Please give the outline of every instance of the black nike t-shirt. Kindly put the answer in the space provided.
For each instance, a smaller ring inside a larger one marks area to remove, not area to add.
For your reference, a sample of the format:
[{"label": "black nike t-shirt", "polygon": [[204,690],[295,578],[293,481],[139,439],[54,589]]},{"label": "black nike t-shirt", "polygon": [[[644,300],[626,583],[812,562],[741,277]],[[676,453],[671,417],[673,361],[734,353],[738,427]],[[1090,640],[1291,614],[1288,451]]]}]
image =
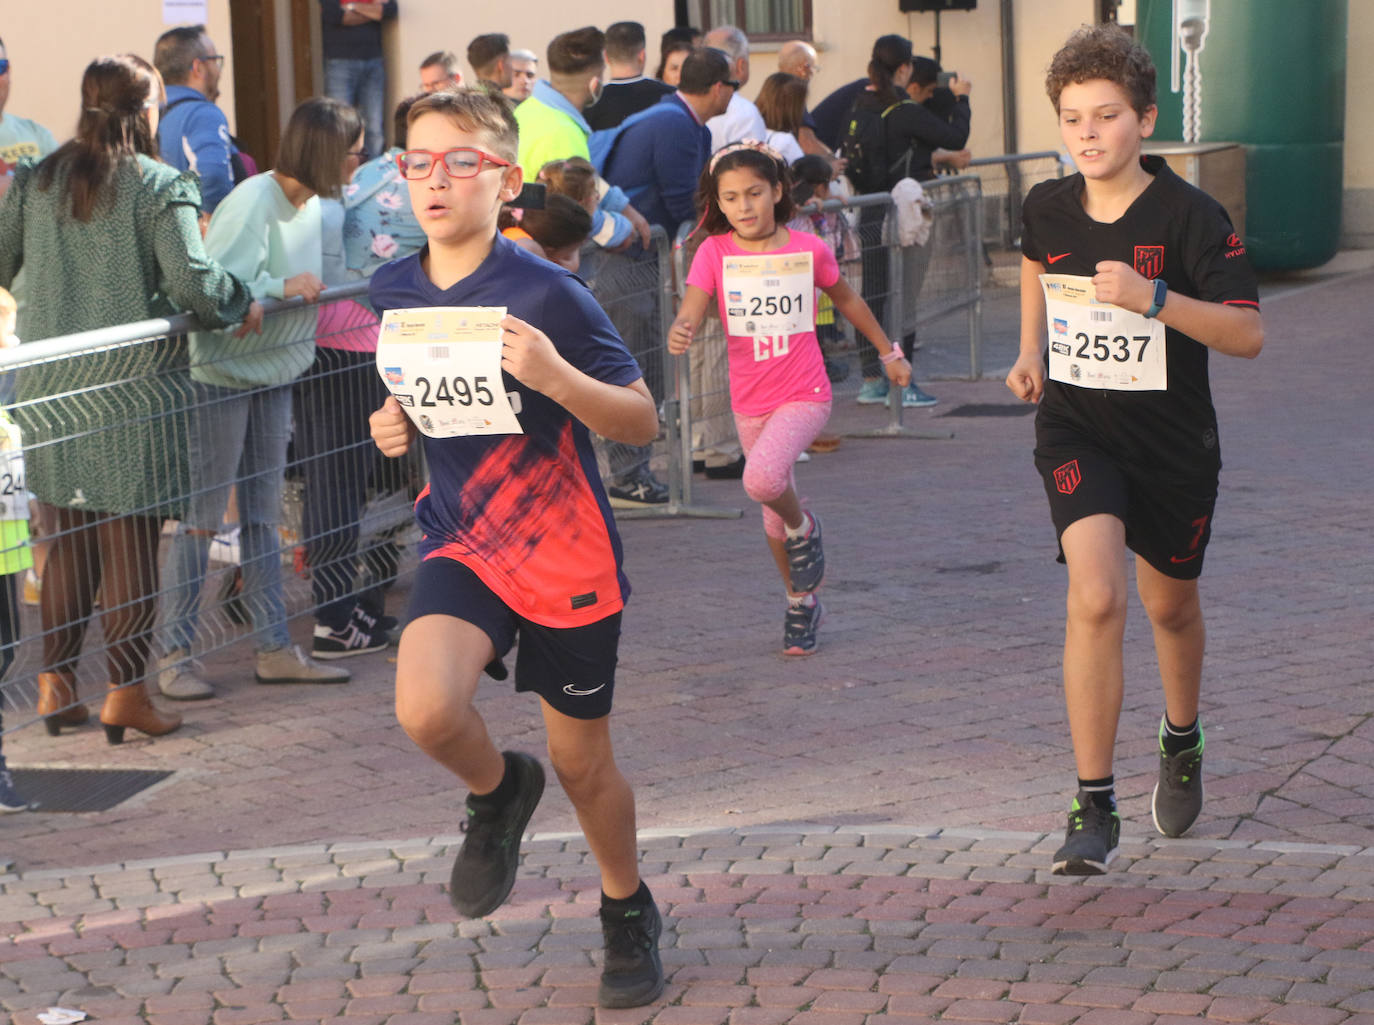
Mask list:
[{"label": "black nike t-shirt", "polygon": [[[1084,180],[1081,174],[1040,183],[1031,190],[1023,206],[1023,256],[1044,266],[1048,273],[1093,276],[1098,261],[1124,261],[1147,278],[1163,278],[1171,292],[1209,302],[1258,308],[1257,282],[1243,244],[1221,204],[1181,179],[1157,156],[1143,156],[1142,165],[1155,179],[1116,222],[1104,223],[1089,218],[1082,204]],[[1036,426],[1074,427],[1120,458],[1161,473],[1187,477],[1220,464],[1215,415],[1210,393],[1207,347],[1171,327],[1166,329],[1168,390],[1131,392],[1085,388],[1047,379]]]}]

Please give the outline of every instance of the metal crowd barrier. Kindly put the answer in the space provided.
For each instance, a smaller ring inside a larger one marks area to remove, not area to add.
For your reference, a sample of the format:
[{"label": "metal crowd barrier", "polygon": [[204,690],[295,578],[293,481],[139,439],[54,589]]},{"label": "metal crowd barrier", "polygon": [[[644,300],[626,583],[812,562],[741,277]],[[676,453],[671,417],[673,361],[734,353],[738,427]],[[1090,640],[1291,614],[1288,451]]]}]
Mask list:
[{"label": "metal crowd barrier", "polygon": [[[100,622],[139,617],[137,647],[147,647],[146,676],[155,697],[158,656],[171,644],[166,623],[187,607],[185,586],[173,594],[169,580],[180,520],[226,484],[244,485],[244,479],[210,480],[199,464],[242,401],[269,403],[277,389],[266,387],[221,391],[204,387],[235,371],[245,350],[264,366],[281,362],[291,395],[293,432],[285,463],[271,471],[283,475],[278,515],[287,620],[315,611],[314,581],[328,580],[327,597],[371,594],[414,571],[412,503],[426,479],[420,445],[401,461],[384,459],[367,436],[367,416],[386,396],[367,345],[375,346],[376,317],[349,299],[366,295],[366,282],[328,289],[314,307],[298,301],[268,302],[263,334],[220,346],[228,358],[196,358],[197,322],[188,314],[45,340],[0,354],[0,384],[7,395],[20,388],[10,413],[24,429],[24,457],[38,471],[75,460],[94,483],[65,498],[75,509],[107,489],[103,477],[126,470],[119,448],[140,445],[143,472],[159,481],[159,500],[131,511],[165,523],[158,559],[156,624],[145,622],[147,602],[103,603],[90,614],[74,665],[78,699],[94,704],[104,696],[109,658],[124,657],[104,637]],[[670,250],[665,233],[655,228],[649,248],[618,255],[594,248],[585,252],[582,275],[643,368],[647,385],[659,401],[667,399],[664,341],[674,313]],[[195,658],[221,650],[251,633],[252,614],[271,607],[271,598],[246,588],[238,563],[245,549],[231,503],[212,543],[191,650]],[[5,732],[36,722],[37,675],[52,670],[54,637],[70,637],[79,618],[59,616],[45,631],[38,607],[20,604],[12,667],[0,687],[5,706]],[[608,480],[649,462],[665,475],[677,500],[683,475],[666,469],[677,423],[670,417],[663,439],[644,449],[603,442]],[[359,528],[357,547],[339,541],[340,527],[312,501],[312,479],[330,490],[350,491],[360,471],[366,474],[366,504],[349,520]],[[35,549],[74,537],[80,531],[33,523]],[[44,381],[64,381],[61,389],[25,395],[22,381],[42,367]],[[80,528],[106,529],[119,518],[95,513]],[[60,664],[72,668],[71,652],[64,647]],[[104,445],[111,455],[107,463],[97,458]]]},{"label": "metal crowd barrier", "polygon": [[[156,693],[157,658],[167,649],[168,563],[184,518],[205,515],[207,497],[246,480],[209,478],[203,453],[213,447],[244,400],[270,402],[281,387],[211,388],[247,352],[266,365],[281,361],[297,427],[284,464],[263,470],[283,477],[276,522],[283,564],[285,614],[288,620],[315,611],[314,586],[326,579],[335,599],[371,596],[414,570],[411,504],[426,478],[419,445],[401,461],[381,458],[366,433],[366,414],[385,396],[365,342],[376,321],[365,308],[347,301],[365,295],[365,282],[328,289],[315,307],[296,301],[268,303],[263,334],[234,344],[198,345],[197,322],[186,314],[31,343],[0,354],[0,392],[24,433],[23,454],[31,475],[66,473],[78,485],[63,496],[65,526],[33,522],[35,548],[120,526],[129,513],[163,526],[156,560],[161,576],[148,592],[134,593],[122,579],[101,588],[89,617],[52,609],[45,630],[38,607],[18,602],[18,628],[8,674],[0,684],[6,733],[37,721],[37,675],[60,665],[73,670],[78,702],[96,704],[128,653],[145,650],[150,693]],[[664,432],[654,445],[641,449],[606,442],[603,449],[608,479],[648,464],[669,486],[669,503],[643,510],[646,515],[739,515],[738,510],[697,509],[690,504],[693,456],[734,441],[723,334],[713,312],[686,359],[668,359],[665,344],[684,276],[662,231],[655,230],[650,247],[623,254],[586,250],[581,273],[644,370],[646,383],[663,409]],[[980,179],[966,174],[925,185],[935,215],[926,247],[900,246],[889,194],[824,204],[855,222],[862,245],[842,270],[878,313],[890,337],[899,338],[935,318],[963,310],[969,314],[970,375],[980,370],[982,194]],[[202,657],[244,639],[254,614],[272,608],[270,595],[255,593],[237,566],[245,547],[230,504],[211,546],[190,653]],[[157,496],[117,517],[100,511],[100,494],[147,477]],[[321,521],[319,496],[348,491],[362,473],[361,509]],[[892,390],[885,433],[906,436],[898,390]],[[76,567],[96,581],[93,562]],[[61,387],[33,388],[41,380]]]},{"label": "metal crowd barrier", "polygon": [[[9,671],[2,684],[5,733],[36,722],[37,675],[63,665],[73,669],[78,701],[98,710],[111,676],[129,674],[130,654],[145,649],[149,693],[155,696],[159,641],[169,616],[169,555],[176,541],[179,520],[228,483],[241,498],[243,479],[213,479],[202,449],[215,444],[238,404],[282,399],[281,388],[257,387],[209,392],[201,379],[231,370],[235,357],[194,360],[198,325],[189,314],[28,343],[0,354],[0,379],[12,401],[8,413],[23,431],[23,453],[29,486],[43,491],[40,476],[66,477],[66,503],[54,523],[31,522],[34,549],[73,543],[91,529],[105,540],[125,518],[96,510],[120,500],[120,510],[160,529],[154,621],[149,618],[148,592],[135,593],[125,580],[101,580],[89,618],[50,611],[46,630],[38,607],[23,601],[23,573],[15,575],[19,630]],[[383,458],[368,437],[365,407],[376,408],[385,395],[371,353],[347,349],[369,334],[375,345],[375,316],[347,299],[366,294],[365,282],[327,290],[316,307],[296,301],[265,303],[264,332],[220,348],[268,366],[305,367],[285,389],[295,417],[349,416],[351,423],[306,453],[299,424],[284,464],[265,470],[284,479],[277,518],[287,619],[314,611],[313,580],[333,580],[328,597],[340,600],[378,594],[414,569],[412,503],[426,477],[419,445],[398,461]],[[244,586],[238,563],[244,551],[231,504],[212,539],[191,652],[197,658],[242,640],[254,613],[269,599]],[[363,503],[351,516],[359,531],[356,544],[340,542],[337,530],[309,531],[302,513],[310,497],[321,510],[320,497],[353,490],[361,479]],[[98,581],[98,564],[77,558],[74,571]],[[62,381],[62,388],[34,393],[38,381]],[[122,634],[118,645],[105,637],[109,629]],[[71,636],[84,619],[84,638]]]},{"label": "metal crowd barrier", "polygon": [[982,183],[983,199],[983,231],[981,236],[985,250],[985,264],[995,268],[1001,263],[1019,263],[1019,249],[1022,230],[1022,205],[1027,194],[1034,185],[1047,179],[1064,177],[1065,166],[1056,151],[1036,151],[979,158],[971,160],[964,174],[977,176]]}]

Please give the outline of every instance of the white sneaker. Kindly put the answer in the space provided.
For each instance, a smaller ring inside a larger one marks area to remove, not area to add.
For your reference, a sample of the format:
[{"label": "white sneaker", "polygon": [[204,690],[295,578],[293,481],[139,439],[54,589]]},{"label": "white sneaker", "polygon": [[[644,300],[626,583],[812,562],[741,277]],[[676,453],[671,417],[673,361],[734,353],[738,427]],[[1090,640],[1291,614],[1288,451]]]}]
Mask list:
[{"label": "white sneaker", "polygon": [[264,684],[291,683],[310,683],[333,684],[349,682],[351,675],[346,669],[322,665],[307,657],[298,645],[257,652],[255,672],[257,681]]},{"label": "white sneaker", "polygon": [[172,700],[185,701],[209,699],[214,696],[214,687],[199,674],[204,671],[199,662],[192,660],[188,649],[177,649],[159,658],[157,672],[158,689],[164,697]]}]

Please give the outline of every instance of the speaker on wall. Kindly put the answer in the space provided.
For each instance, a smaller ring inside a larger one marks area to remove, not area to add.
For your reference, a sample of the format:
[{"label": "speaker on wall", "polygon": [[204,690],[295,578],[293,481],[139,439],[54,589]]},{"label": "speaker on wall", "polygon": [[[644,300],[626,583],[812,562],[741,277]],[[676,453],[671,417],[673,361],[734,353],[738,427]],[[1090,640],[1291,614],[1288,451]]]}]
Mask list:
[{"label": "speaker on wall", "polygon": [[936,12],[958,10],[975,10],[977,5],[977,0],[899,0],[899,9],[903,12]]}]

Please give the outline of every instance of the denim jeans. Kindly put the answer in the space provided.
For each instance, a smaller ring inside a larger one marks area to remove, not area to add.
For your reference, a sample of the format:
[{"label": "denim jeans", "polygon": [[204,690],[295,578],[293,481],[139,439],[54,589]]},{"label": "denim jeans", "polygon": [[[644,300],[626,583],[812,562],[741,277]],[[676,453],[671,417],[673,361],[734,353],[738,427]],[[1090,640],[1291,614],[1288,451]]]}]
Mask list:
[{"label": "denim jeans", "polygon": [[378,57],[366,59],[342,58],[327,58],[324,62],[324,90],[326,95],[353,106],[361,116],[365,127],[365,161],[382,153],[385,148],[383,123],[386,76],[384,58]]},{"label": "denim jeans", "polygon": [[319,347],[312,368],[295,383],[294,454],[305,476],[303,528],[317,619],[333,631],[347,626],[358,593],[356,568],[360,513],[365,503],[369,476],[379,456],[370,436],[368,416],[382,404],[388,394],[376,370],[374,354]]},{"label": "denim jeans", "polygon": [[193,382],[196,407],[192,412],[187,448],[192,469],[187,511],[170,546],[164,593],[164,621],[157,635],[162,653],[193,647],[212,534],[220,529],[232,485],[237,485],[243,602],[250,614],[259,650],[280,648],[289,644],[281,567],[279,524],[293,389],[289,385],[247,390],[233,389]]}]

